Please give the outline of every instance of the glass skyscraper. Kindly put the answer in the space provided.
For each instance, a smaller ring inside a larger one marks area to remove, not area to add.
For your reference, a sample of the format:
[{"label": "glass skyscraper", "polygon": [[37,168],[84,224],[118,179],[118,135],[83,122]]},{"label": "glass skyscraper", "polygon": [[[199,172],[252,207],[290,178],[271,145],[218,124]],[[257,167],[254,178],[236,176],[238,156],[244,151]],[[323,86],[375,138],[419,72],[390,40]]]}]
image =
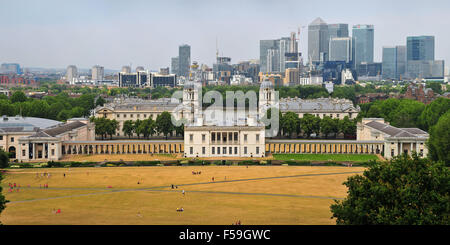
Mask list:
[{"label": "glass skyscraper", "polygon": [[348,24],[329,24],[328,27],[329,37],[331,41],[332,38],[336,38],[349,37],[349,35]]},{"label": "glass skyscraper", "polygon": [[315,62],[320,62],[321,60],[326,61],[329,54],[329,38],[328,25],[320,18],[316,18],[308,27],[308,60]]},{"label": "glass skyscraper", "polygon": [[374,59],[374,25],[354,25],[352,31],[352,37],[353,43],[352,47],[353,49],[353,62],[355,66],[362,63],[373,63]]},{"label": "glass skyscraper", "polygon": [[407,37],[407,59],[408,61],[413,60],[434,60],[435,58],[435,40],[434,36],[410,36],[412,37]]},{"label": "glass skyscraper", "polygon": [[188,77],[189,75],[191,60],[191,47],[188,45],[184,44],[184,45],[179,46],[179,52],[178,61],[179,65],[178,72],[180,76]]},{"label": "glass skyscraper", "polygon": [[352,41],[350,37],[342,37],[340,38],[332,38],[330,39],[329,50],[329,61],[345,61],[346,63],[350,63],[352,58]]},{"label": "glass skyscraper", "polygon": [[268,53],[269,55],[268,51],[272,49],[273,50],[278,50],[279,48],[279,40],[260,40],[260,70],[262,73],[266,73],[271,72],[267,69],[268,65],[267,67]]},{"label": "glass skyscraper", "polygon": [[383,47],[382,58],[382,75],[383,79],[396,79],[397,71],[397,51],[396,47]]}]

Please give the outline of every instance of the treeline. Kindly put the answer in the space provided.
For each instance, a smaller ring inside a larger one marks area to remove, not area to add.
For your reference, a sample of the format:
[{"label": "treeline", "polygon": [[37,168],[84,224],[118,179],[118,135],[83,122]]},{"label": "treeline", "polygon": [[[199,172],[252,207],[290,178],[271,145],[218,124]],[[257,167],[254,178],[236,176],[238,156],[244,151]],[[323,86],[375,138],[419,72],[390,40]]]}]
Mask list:
[{"label": "treeline", "polygon": [[[136,135],[139,139],[142,135],[145,139],[149,139],[151,136],[158,135],[163,135],[167,138],[169,136],[184,136],[184,125],[176,126],[173,125],[171,119],[171,114],[168,112],[164,112],[157,116],[156,121],[150,118],[143,120],[139,120],[139,119],[135,121],[131,120],[124,121],[122,131],[124,134],[130,138]],[[120,126],[118,121],[114,119],[101,118],[97,118],[91,117],[91,121],[95,123],[95,134],[101,136],[104,140],[108,135],[111,140],[113,136],[120,130]]]},{"label": "treeline", "polygon": [[87,94],[84,94],[77,98],[71,98],[67,93],[62,92],[55,96],[46,96],[41,99],[33,98],[29,98],[21,91],[16,91],[9,98],[4,95],[0,95],[0,115],[13,116],[19,115],[26,117],[35,117],[51,119],[60,121],[64,121],[70,118],[79,117],[86,117],[90,115],[90,110],[95,109],[96,95],[91,93]]},{"label": "treeline", "polygon": [[[310,138],[313,134],[327,138],[332,137],[337,138],[339,134],[343,134],[347,138],[354,138],[356,135],[356,125],[357,121],[349,119],[347,116],[343,119],[333,118],[326,116],[322,118],[309,114],[305,114],[301,119],[295,112],[288,112],[282,115],[282,113],[276,109],[269,109],[266,115],[266,118],[271,118],[272,113],[276,113],[278,112],[280,125],[277,137],[300,138]],[[270,124],[265,128],[270,130]]]}]

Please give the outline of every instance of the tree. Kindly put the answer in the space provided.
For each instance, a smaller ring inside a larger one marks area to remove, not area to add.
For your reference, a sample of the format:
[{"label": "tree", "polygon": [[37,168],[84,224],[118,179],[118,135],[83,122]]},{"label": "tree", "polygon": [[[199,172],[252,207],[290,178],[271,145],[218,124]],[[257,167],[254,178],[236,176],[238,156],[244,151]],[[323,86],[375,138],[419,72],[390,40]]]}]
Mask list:
[{"label": "tree", "polygon": [[141,134],[143,134],[142,128],[143,130],[143,128],[139,126],[141,125],[143,121],[142,121],[138,119],[134,122],[134,131],[138,137],[139,140]]},{"label": "tree", "polygon": [[169,112],[165,111],[158,115],[158,116],[156,120],[156,126],[157,130],[159,133],[163,133],[166,137],[167,140],[168,135],[174,131],[174,127],[171,120],[171,115]]},{"label": "tree", "polygon": [[293,136],[292,135],[292,133],[297,132],[298,124],[300,124],[298,115],[296,113],[292,112],[288,112],[282,117],[281,124],[281,128],[283,132],[283,134],[289,137]]},{"label": "tree", "polygon": [[440,118],[436,125],[432,127],[430,133],[430,137],[427,143],[429,150],[430,157],[434,160],[439,160],[445,162],[446,164],[450,164],[450,111],[440,117]]},{"label": "tree", "polygon": [[343,120],[340,120],[339,125],[338,127],[341,129],[339,129],[344,135],[345,136],[349,136],[349,135],[353,136],[356,135],[356,122],[355,120],[351,120],[347,117],[349,116],[345,116]]},{"label": "tree", "polygon": [[106,103],[105,99],[101,96],[99,96],[96,101],[95,105],[98,106],[102,106]]},{"label": "tree", "polygon": [[418,124],[420,128],[426,131],[428,131],[431,127],[435,125],[441,116],[450,110],[450,99],[449,99],[441,97],[428,104],[422,112],[418,119]]},{"label": "tree", "polygon": [[112,120],[106,119],[107,121],[106,134],[110,135],[110,139],[112,139],[112,136],[116,134],[116,132],[119,128],[119,126],[120,126],[118,121],[114,119]]},{"label": "tree", "polygon": [[325,116],[324,117],[320,122],[320,132],[326,137],[324,138],[328,138],[328,135],[337,131],[338,127],[335,120],[334,121],[331,117]]},{"label": "tree", "polygon": [[430,88],[435,92],[433,93],[442,94],[442,92],[441,83],[437,82],[431,82],[426,84],[426,88]]},{"label": "tree", "polygon": [[123,127],[122,130],[126,136],[127,135],[130,139],[133,134],[134,130],[135,130],[134,123],[132,120],[127,120],[123,123]]},{"label": "tree", "polygon": [[15,92],[11,95],[11,99],[10,97],[12,103],[21,102],[23,102],[27,101],[27,97],[26,97],[25,93],[24,93],[21,91],[17,91]]},{"label": "tree", "polygon": [[314,133],[319,134],[320,132],[320,123],[321,119],[320,118],[310,114],[305,114],[301,120],[300,122],[301,128],[306,135],[307,138],[310,138],[311,134]]},{"label": "tree", "polygon": [[9,167],[9,157],[8,152],[6,152],[2,149],[0,149],[0,169]]},{"label": "tree", "polygon": [[332,218],[336,218],[336,223],[342,225],[375,225],[379,224],[388,225],[432,225],[437,224],[450,225],[450,180],[449,170],[442,164],[419,158],[416,153],[412,158],[406,155],[394,158],[391,162],[376,163],[368,168],[363,174],[350,177],[344,183],[348,188],[348,195],[345,200],[337,201],[331,206]]},{"label": "tree", "polygon": [[175,127],[176,135],[179,136],[184,136],[184,124],[180,124],[182,125]]}]

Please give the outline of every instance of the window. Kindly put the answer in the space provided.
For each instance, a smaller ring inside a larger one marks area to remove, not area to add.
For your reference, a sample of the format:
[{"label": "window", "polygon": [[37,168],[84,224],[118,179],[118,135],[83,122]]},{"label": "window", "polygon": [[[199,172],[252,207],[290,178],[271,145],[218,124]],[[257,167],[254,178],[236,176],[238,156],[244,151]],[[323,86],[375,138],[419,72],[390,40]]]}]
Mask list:
[{"label": "window", "polygon": [[204,134],[202,134],[202,143],[205,143],[206,137],[206,135]]},{"label": "window", "polygon": [[11,142],[14,142],[14,137],[11,137]]},{"label": "window", "polygon": [[117,114],[117,118],[120,118],[120,114]]},{"label": "window", "polygon": [[244,134],[244,142],[247,142],[247,134]]},{"label": "window", "polygon": [[211,141],[214,142],[215,142],[216,138],[216,133],[212,132],[211,135]]},{"label": "window", "polygon": [[259,142],[260,138],[260,134],[256,134],[256,141]]},{"label": "window", "polygon": [[238,147],[235,147],[234,150],[234,154],[237,155],[238,153]]},{"label": "window", "polygon": [[211,153],[214,154],[215,154],[215,147],[212,147],[212,149]]},{"label": "window", "polygon": [[133,118],[133,114],[130,114],[130,118]]},{"label": "window", "polygon": [[244,147],[244,154],[247,154],[247,147]]},{"label": "window", "polygon": [[259,154],[259,147],[256,147],[256,154]]},{"label": "window", "polygon": [[227,151],[227,147],[223,147],[223,154],[228,154],[226,153]]},{"label": "window", "polygon": [[234,141],[238,141],[238,134],[236,131],[234,134]]},{"label": "window", "polygon": [[0,139],[1,140],[3,140],[3,136],[1,134]]},{"label": "window", "polygon": [[204,147],[202,147],[202,154],[205,155],[206,153],[206,148]]},{"label": "window", "polygon": [[217,147],[217,154],[220,154],[220,147]]},{"label": "window", "polygon": [[51,151],[51,155],[54,156],[55,154],[55,149],[52,149]]},{"label": "window", "polygon": [[25,157],[26,153],[26,151],[24,150],[22,150],[22,156]]},{"label": "window", "polygon": [[145,119],[147,116],[146,114],[143,115]]},{"label": "window", "polygon": [[222,135],[224,144],[226,141],[227,143],[227,133],[223,133]]},{"label": "window", "polygon": [[193,147],[190,147],[190,154],[193,154]]},{"label": "window", "polygon": [[391,155],[393,158],[394,154],[394,149],[392,149],[391,151]]},{"label": "window", "polygon": [[193,141],[193,134],[191,134],[189,135],[190,139],[191,144]]},{"label": "window", "polygon": [[127,117],[125,113],[123,116],[125,119]]},{"label": "window", "polygon": [[233,150],[232,152],[232,147],[229,147],[229,154],[232,154]]}]

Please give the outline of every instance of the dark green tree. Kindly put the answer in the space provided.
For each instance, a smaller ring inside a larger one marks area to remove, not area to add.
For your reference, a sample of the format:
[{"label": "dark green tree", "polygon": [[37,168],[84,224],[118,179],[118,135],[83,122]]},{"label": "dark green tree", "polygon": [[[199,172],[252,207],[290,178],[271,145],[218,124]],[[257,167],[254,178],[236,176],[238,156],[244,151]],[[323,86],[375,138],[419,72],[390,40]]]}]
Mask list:
[{"label": "dark green tree", "polygon": [[165,111],[159,115],[157,116],[156,123],[156,128],[158,132],[164,134],[167,140],[169,134],[171,134],[174,130],[174,126],[172,123],[171,119],[171,115],[169,112]]},{"label": "dark green tree", "polygon": [[281,122],[281,127],[282,131],[285,136],[291,137],[293,133],[298,131],[298,125],[300,124],[300,120],[297,114],[293,112],[287,112],[287,113],[283,115]]},{"label": "dark green tree", "polygon": [[442,115],[435,126],[431,127],[430,136],[429,141],[428,139],[427,145],[429,149],[429,153],[430,157],[434,160],[439,160],[444,162],[448,165],[450,165],[450,112],[445,113],[447,114]]},{"label": "dark green tree", "polygon": [[133,137],[133,133],[135,130],[135,125],[133,121],[131,120],[126,120],[123,124],[123,126],[122,130],[126,136],[127,135],[130,139],[132,135]]},{"label": "dark green tree", "polygon": [[450,110],[450,99],[441,97],[428,104],[422,112],[418,119],[419,120],[418,124],[420,128],[426,131],[428,131],[431,127],[435,125],[441,116]]},{"label": "dark green tree", "polygon": [[4,151],[3,149],[0,149],[0,169],[9,167],[9,153]]},{"label": "dark green tree", "polygon": [[95,104],[97,106],[102,106],[106,103],[105,99],[101,96],[99,96],[96,101]]},{"label": "dark green tree", "polygon": [[310,114],[305,114],[301,120],[300,121],[302,131],[304,132],[307,138],[310,138],[312,133],[316,133],[318,135],[320,132],[320,123],[321,119],[320,118]]},{"label": "dark green tree", "polygon": [[[2,193],[2,186],[0,185],[0,215],[1,213],[6,207],[6,203],[10,201],[6,200]],[[0,173],[0,183],[3,178],[1,171]],[[1,226],[1,221],[0,224]]]},{"label": "dark green tree", "polygon": [[12,103],[20,102],[24,102],[27,101],[27,98],[24,92],[20,91],[18,91],[14,92],[11,96],[10,99]]},{"label": "dark green tree", "polygon": [[348,197],[341,201],[337,201],[331,206],[332,218],[336,218],[336,224],[341,225],[434,225],[450,225],[450,179],[449,170],[441,163],[436,163],[426,159],[421,159],[416,154],[411,158],[406,155],[395,158],[390,162],[376,163],[361,175],[352,176],[344,183],[348,188]]}]

